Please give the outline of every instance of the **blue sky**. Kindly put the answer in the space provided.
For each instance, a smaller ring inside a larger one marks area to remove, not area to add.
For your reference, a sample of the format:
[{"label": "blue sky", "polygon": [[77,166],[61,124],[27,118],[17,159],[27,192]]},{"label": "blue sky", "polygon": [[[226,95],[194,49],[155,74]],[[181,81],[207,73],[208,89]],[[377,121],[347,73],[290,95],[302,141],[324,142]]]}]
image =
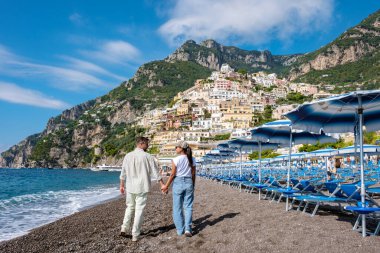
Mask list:
[{"label": "blue sky", "polygon": [[172,52],[187,39],[193,39],[199,42],[205,39],[212,38],[225,45],[232,45],[251,50],[269,50],[274,54],[288,54],[309,52],[315,50],[336,38],[340,34],[380,8],[380,2],[373,0],[225,0],[177,0],[155,1],[151,0],[139,1],[112,0],[108,1],[94,0],[90,1],[78,0],[53,1],[48,0],[1,0],[0,8],[0,152],[29,136],[43,130],[48,119],[75,105],[105,94],[124,80],[130,79],[141,64],[153,60],[162,59]]}]

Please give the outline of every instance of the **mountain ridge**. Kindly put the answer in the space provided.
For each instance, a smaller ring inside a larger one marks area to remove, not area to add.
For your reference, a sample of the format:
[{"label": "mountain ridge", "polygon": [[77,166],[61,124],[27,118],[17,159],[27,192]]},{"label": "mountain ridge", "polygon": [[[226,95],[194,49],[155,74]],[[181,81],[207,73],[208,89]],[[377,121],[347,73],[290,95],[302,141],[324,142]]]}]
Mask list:
[{"label": "mountain ridge", "polygon": [[[333,84],[339,84],[339,81],[348,82],[353,81],[351,80],[337,79],[336,81],[332,80],[324,80],[323,76],[329,74],[324,72],[324,70],[339,69],[335,72],[338,73],[342,71],[342,66],[351,64],[367,57],[369,61],[373,61],[370,57],[376,56],[380,49],[380,9],[366,18],[357,25],[349,29],[343,33],[336,39],[319,49],[315,51],[305,54],[297,59],[297,61],[293,64],[289,70],[288,75],[288,80],[296,80],[306,82],[312,81],[315,84],[323,84],[329,81]],[[373,78],[371,77],[356,80],[364,84],[369,83],[375,83],[380,81],[380,76],[378,75]],[[320,78],[314,78],[318,73]],[[359,76],[359,71],[355,71],[357,72],[356,76]],[[377,60],[373,60],[376,65]],[[353,69],[350,73],[355,72]],[[363,64],[358,64],[359,67]]]},{"label": "mountain ridge", "polygon": [[275,56],[268,50],[261,51],[253,50],[246,50],[231,46],[224,46],[211,39],[208,39],[198,44],[192,40],[187,41],[164,60],[168,62],[181,61],[192,61],[213,70],[219,70],[222,64],[225,63],[229,64],[232,68],[239,69],[244,69],[249,72],[255,72],[263,70],[270,70],[273,72],[278,72],[278,70],[285,66],[290,66],[290,64],[303,54],[283,55]]}]

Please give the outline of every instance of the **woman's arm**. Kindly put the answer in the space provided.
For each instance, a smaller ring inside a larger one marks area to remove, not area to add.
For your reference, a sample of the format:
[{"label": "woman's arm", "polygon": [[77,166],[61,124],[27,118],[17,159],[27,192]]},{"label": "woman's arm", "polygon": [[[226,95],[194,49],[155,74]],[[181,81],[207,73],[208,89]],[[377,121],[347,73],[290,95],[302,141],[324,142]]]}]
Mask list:
[{"label": "woman's arm", "polygon": [[194,166],[191,167],[192,179],[193,183],[193,187],[195,187],[196,173],[196,167]]},{"label": "woman's arm", "polygon": [[172,182],[173,181],[176,174],[176,167],[173,161],[172,163],[172,170],[169,178],[165,185],[161,188],[164,192],[168,191],[169,188]]}]

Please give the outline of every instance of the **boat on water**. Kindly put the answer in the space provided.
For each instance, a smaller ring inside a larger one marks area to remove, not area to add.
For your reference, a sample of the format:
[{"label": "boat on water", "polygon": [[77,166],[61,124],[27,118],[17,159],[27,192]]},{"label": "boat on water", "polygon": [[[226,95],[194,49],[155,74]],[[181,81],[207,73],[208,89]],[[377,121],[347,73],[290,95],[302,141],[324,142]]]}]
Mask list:
[{"label": "boat on water", "polygon": [[120,166],[115,165],[111,165],[101,164],[103,165],[98,165],[94,167],[89,168],[93,171],[121,171],[122,167]]}]

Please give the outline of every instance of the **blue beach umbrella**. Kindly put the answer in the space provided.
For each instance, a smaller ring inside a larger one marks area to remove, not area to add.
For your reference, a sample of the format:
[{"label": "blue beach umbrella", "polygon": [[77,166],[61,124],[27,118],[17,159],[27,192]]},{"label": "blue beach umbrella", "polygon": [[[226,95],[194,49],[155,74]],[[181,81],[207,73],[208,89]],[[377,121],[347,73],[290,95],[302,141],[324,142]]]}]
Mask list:
[{"label": "blue beach umbrella", "polygon": [[[244,151],[248,151],[252,152],[255,151],[259,151],[259,157],[260,159],[262,149],[263,150],[272,149],[278,148],[278,144],[257,142],[249,139],[236,139],[228,142],[229,147],[231,148],[235,148],[239,150],[240,150],[241,158],[241,163],[242,161],[242,152]],[[240,176],[242,176],[242,170],[240,170]]]},{"label": "blue beach umbrella", "polygon": [[[372,145],[364,144],[363,147],[363,152],[367,154],[379,154],[380,152],[380,146],[376,145]],[[342,148],[338,150],[338,154],[342,155],[355,154],[356,152],[356,148],[353,144],[352,146],[347,146],[349,147]]]},{"label": "blue beach umbrella", "polygon": [[306,154],[306,157],[328,157],[336,155],[338,151],[339,150],[331,148],[327,148],[325,149],[321,149],[309,152],[310,153]]},{"label": "blue beach umbrella", "polygon": [[217,149],[222,150],[231,150],[231,149],[228,144],[227,142],[225,143],[221,143],[217,145]]},{"label": "blue beach umbrella", "polygon": [[[236,140],[229,141],[228,144],[231,148],[238,148],[240,151],[241,156],[240,175],[241,178],[242,174],[242,152],[244,151],[248,151],[252,152],[255,151],[259,151],[259,184],[261,184],[261,156],[262,150],[274,149],[278,148],[278,144],[274,143],[265,142],[250,140],[252,139],[234,139]],[[261,199],[261,188],[259,188],[259,199]]]},{"label": "blue beach umbrella", "polygon": [[[351,132],[355,133],[357,128],[359,133],[360,158],[361,170],[361,198],[362,208],[366,208],[365,195],[364,172],[364,166],[362,161],[364,160],[363,143],[363,126],[368,131],[375,131],[380,129],[380,90],[371,90],[367,91],[357,91],[335,96],[309,103],[305,103],[289,113],[284,115],[291,120],[294,128],[314,132],[322,131],[329,133],[338,133]],[[362,214],[362,236],[366,237],[366,213]]]},{"label": "blue beach umbrella", "polygon": [[375,90],[371,91],[358,91],[332,97],[301,105],[294,110],[284,115],[291,120],[294,128],[305,130],[311,132],[318,132],[322,129],[325,133],[340,133],[351,132],[353,133],[359,122],[360,115],[362,115],[363,120],[362,124],[365,125],[367,132],[375,131],[380,129],[380,90]]},{"label": "blue beach umbrella", "polygon": [[[278,143],[284,145],[289,145],[291,151],[292,144],[302,144],[331,143],[336,142],[336,139],[330,136],[324,134],[320,134],[312,133],[304,131],[296,131],[292,129],[291,121],[287,120],[279,120],[264,124],[251,130],[253,140]],[[289,153],[289,158],[291,157],[291,153]]]},{"label": "blue beach umbrella", "polygon": [[338,154],[338,150],[336,149],[331,148],[327,148],[325,149],[321,149],[309,152],[304,156],[307,158],[317,157],[324,158],[324,160],[326,167],[326,172],[327,170],[327,163],[328,157],[334,156],[334,155]]},{"label": "blue beach umbrella", "polygon": [[[276,143],[289,146],[288,166],[287,181],[287,187],[290,191],[290,180],[291,158],[291,151],[293,143],[296,144],[310,144],[323,143],[336,142],[336,139],[333,138],[324,134],[318,134],[302,131],[294,131],[292,128],[292,122],[289,120],[278,120],[269,122],[262,125],[251,130],[251,135],[253,140],[269,142]],[[286,210],[288,210],[288,198],[286,198]]]},{"label": "blue beach umbrella", "polygon": [[235,153],[234,151],[230,151],[215,149],[214,149],[210,151],[210,152],[203,156],[203,160],[204,159],[212,163],[212,162],[217,161],[215,162],[220,162],[221,169],[222,169],[222,165],[221,165],[223,160],[230,159],[233,157],[234,157]]}]

